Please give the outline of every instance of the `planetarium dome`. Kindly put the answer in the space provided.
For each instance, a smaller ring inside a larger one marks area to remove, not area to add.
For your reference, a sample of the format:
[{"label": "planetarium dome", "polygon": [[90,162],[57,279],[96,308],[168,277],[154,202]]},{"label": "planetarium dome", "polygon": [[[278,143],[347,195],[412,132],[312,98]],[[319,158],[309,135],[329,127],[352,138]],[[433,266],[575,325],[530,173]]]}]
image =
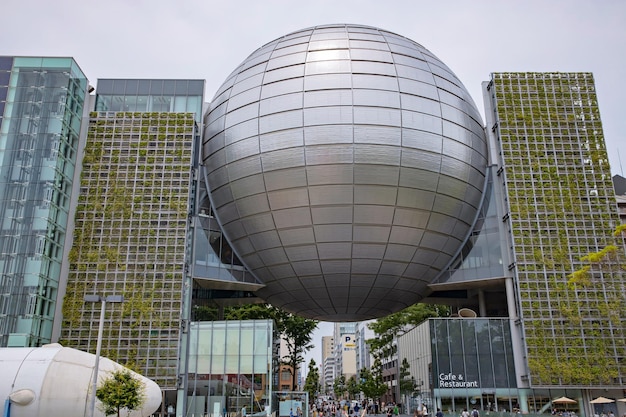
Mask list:
[{"label": "planetarium dome", "polygon": [[290,33],[259,48],[240,64],[219,89],[206,116],[202,150],[213,209],[224,233],[240,260],[266,286],[256,293],[270,303],[301,316],[326,321],[354,321],[382,317],[420,301],[430,292],[428,286],[442,271],[466,241],[480,207],[486,177],[487,145],[480,115],[464,86],[448,67],[419,43],[385,30],[361,25],[335,24],[309,28]]}]

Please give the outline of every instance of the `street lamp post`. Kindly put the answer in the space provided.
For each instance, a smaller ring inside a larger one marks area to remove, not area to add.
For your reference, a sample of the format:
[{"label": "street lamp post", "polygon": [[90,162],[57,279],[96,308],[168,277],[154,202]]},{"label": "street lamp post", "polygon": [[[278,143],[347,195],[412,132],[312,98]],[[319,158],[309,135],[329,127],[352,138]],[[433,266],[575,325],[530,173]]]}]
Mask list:
[{"label": "street lamp post", "polygon": [[101,347],[103,334],[104,318],[106,303],[121,303],[124,301],[122,295],[114,295],[103,297],[99,295],[84,295],[84,301],[93,303],[100,302],[101,304],[101,309],[99,321],[99,326],[97,340],[95,364],[94,366],[92,386],[92,394],[90,398],[90,406],[89,417],[94,417],[97,385]]}]

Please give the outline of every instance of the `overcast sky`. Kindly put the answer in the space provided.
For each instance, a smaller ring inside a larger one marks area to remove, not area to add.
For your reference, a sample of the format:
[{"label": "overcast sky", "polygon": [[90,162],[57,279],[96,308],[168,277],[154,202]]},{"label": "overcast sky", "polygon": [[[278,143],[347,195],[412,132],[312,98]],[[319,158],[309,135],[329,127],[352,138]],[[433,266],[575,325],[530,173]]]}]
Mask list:
[{"label": "overcast sky", "polygon": [[[407,37],[423,45],[450,67],[464,84],[483,114],[481,82],[488,79],[491,72],[518,71],[589,71],[594,73],[602,121],[613,174],[623,175],[626,162],[626,119],[623,108],[626,95],[626,0],[583,0],[462,0],[456,1],[374,0],[247,0],[3,0],[0,9],[0,55],[45,56],[73,56],[94,85],[98,78],[188,78],[207,79],[205,100],[209,101],[230,72],[252,52],[264,44],[293,31],[321,24],[338,23],[365,24],[385,29]],[[320,338],[315,337],[316,350],[307,356],[320,362]],[[332,325],[323,325],[320,334],[332,335]]]}]

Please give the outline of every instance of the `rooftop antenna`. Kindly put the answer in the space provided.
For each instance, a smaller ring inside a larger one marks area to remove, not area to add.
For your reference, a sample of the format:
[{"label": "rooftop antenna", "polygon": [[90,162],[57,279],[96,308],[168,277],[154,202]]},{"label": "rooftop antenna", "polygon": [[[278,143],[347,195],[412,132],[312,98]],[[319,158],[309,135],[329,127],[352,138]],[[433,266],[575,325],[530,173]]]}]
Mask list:
[{"label": "rooftop antenna", "polygon": [[620,155],[619,148],[617,149],[617,153],[620,169],[622,178],[623,176],[624,178],[624,173],[622,164]]}]

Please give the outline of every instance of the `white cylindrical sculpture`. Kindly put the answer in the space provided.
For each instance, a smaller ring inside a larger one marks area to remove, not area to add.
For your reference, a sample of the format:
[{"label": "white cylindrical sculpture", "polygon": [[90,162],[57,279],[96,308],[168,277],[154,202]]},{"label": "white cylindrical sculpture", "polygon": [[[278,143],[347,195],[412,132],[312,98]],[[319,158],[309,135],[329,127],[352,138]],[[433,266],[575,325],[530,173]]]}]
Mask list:
[{"label": "white cylindrical sculpture", "polygon": [[[91,393],[91,383],[95,359],[95,355],[70,348],[65,348],[58,344],[52,344],[37,348],[0,348],[0,367],[4,375],[0,379],[0,398],[9,398],[11,402],[11,417],[62,417],[86,415]],[[142,408],[129,413],[131,417],[149,416],[158,409],[161,402],[161,391],[156,383],[131,371],[134,376],[143,382],[145,389],[145,400]],[[102,381],[112,372],[126,368],[115,362],[105,358],[100,358],[98,381]],[[95,417],[106,417],[98,408],[99,402],[97,402]]]}]

